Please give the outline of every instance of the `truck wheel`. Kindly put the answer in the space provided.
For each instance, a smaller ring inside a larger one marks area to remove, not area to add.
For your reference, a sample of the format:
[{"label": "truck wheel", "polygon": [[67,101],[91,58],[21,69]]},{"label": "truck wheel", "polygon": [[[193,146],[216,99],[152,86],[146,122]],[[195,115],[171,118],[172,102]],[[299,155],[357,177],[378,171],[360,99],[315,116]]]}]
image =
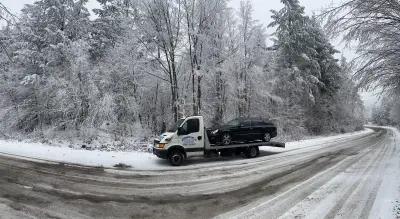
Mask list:
[{"label": "truck wheel", "polygon": [[185,157],[183,153],[181,151],[177,150],[174,150],[170,152],[168,157],[170,164],[174,166],[178,166],[182,165],[182,164],[184,161]]},{"label": "truck wheel", "polygon": [[271,136],[270,133],[266,132],[268,133],[265,133],[263,137],[263,141],[268,142],[272,141],[271,140]]},{"label": "truck wheel", "polygon": [[232,141],[231,135],[228,133],[224,133],[222,137],[222,144],[225,145],[230,145]]},{"label": "truck wheel", "polygon": [[258,156],[259,154],[259,147],[253,146],[255,147],[250,147],[246,150],[245,154],[247,158],[254,158]]}]

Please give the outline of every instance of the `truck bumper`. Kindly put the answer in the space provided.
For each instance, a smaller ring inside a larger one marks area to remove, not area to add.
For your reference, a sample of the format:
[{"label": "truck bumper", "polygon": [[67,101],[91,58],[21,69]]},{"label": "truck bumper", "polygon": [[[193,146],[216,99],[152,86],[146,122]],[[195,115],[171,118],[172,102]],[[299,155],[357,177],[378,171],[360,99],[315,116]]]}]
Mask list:
[{"label": "truck bumper", "polygon": [[163,149],[153,148],[153,154],[154,154],[158,157],[163,159],[167,159],[168,157],[168,151]]}]

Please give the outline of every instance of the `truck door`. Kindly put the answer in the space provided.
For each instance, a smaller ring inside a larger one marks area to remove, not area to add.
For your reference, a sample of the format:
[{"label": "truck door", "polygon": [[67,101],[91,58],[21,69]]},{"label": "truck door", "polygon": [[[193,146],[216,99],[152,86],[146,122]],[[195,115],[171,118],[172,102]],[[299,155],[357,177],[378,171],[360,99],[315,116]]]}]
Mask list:
[{"label": "truck door", "polygon": [[188,118],[182,125],[179,131],[179,137],[182,142],[182,144],[188,157],[192,156],[196,156],[203,155],[204,153],[204,128],[203,124],[200,123],[204,122],[198,118]]}]

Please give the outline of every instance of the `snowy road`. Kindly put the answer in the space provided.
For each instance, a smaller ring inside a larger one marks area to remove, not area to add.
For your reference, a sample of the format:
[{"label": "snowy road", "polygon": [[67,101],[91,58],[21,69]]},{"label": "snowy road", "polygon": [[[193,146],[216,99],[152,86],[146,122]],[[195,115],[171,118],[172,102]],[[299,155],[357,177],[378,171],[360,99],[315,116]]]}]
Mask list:
[{"label": "snowy road", "polygon": [[175,218],[298,218],[400,218],[399,206],[400,196],[400,136],[396,130],[388,128],[377,128],[372,132],[366,132],[339,138],[328,138],[298,147],[290,145],[287,150],[278,150],[263,147],[262,156],[256,159],[210,160],[206,161],[198,160],[191,161],[190,165],[178,168],[166,167],[162,170],[122,170],[71,166],[54,162],[39,162],[0,155],[0,218]]}]

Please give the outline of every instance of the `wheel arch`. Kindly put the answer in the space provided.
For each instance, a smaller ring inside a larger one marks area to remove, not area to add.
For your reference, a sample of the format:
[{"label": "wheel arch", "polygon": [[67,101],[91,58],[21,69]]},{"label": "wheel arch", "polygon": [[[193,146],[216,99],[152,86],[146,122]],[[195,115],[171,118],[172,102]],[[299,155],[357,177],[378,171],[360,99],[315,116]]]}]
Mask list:
[{"label": "wheel arch", "polygon": [[185,158],[187,158],[187,155],[185,150],[183,146],[179,145],[174,145],[170,147],[167,149],[167,156],[169,156],[172,151],[177,150],[183,153]]}]

